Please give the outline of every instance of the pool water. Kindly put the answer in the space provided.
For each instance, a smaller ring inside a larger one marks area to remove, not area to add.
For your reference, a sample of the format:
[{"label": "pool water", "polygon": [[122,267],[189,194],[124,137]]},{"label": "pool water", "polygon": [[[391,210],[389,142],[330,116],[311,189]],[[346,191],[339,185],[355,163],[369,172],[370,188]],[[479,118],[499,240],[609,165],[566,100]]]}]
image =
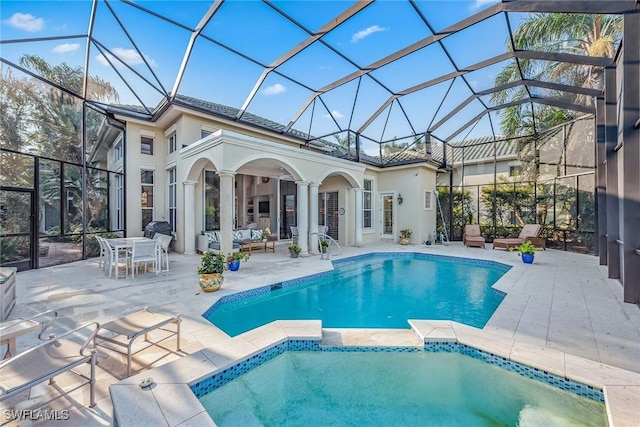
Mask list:
[{"label": "pool water", "polygon": [[320,425],[343,426],[365,425],[370,426],[416,426],[423,425],[448,426],[607,426],[604,404],[556,388],[458,353],[404,352],[288,352],[284,353],[200,398],[201,402],[218,426],[305,426]]},{"label": "pool water", "polygon": [[350,261],[335,263],[335,270],[326,275],[295,286],[285,287],[258,295],[220,304],[205,314],[206,318],[229,335],[234,336],[275,320],[301,320],[320,319],[325,328],[408,328],[407,319],[421,319],[452,320],[482,329],[503,299],[503,295],[490,287],[510,268],[501,264],[427,255],[401,256],[377,256],[359,257]]}]

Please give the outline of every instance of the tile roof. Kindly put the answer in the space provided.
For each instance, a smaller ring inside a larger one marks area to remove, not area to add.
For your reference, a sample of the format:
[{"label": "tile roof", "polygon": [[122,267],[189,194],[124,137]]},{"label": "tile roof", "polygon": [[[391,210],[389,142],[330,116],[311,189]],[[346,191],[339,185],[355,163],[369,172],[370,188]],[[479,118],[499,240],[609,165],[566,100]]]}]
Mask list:
[{"label": "tile roof", "polygon": [[[311,144],[316,146],[331,149],[327,154],[335,157],[353,160],[355,157],[353,151],[350,153],[338,144],[324,139],[316,139],[308,134],[292,128],[285,133],[285,126],[281,124],[248,112],[244,113],[239,121],[237,117],[240,110],[236,108],[183,95],[177,95],[173,102],[178,105],[199,110],[220,117],[236,121],[248,123],[274,132],[294,137],[305,141],[312,139]],[[443,163],[443,152],[441,144],[432,144],[432,151],[431,160],[423,150],[406,149],[382,155],[382,158],[362,152],[359,157],[362,162],[380,166],[388,166],[430,161],[437,163]],[[493,137],[487,136],[469,140],[452,142],[447,150],[449,159],[453,150],[454,163],[462,162],[462,150],[458,147],[464,147],[464,161],[479,161],[483,159],[493,159]],[[504,140],[496,142],[497,157],[510,156],[517,157],[517,142]],[[115,112],[124,113],[128,112],[149,119],[153,119],[143,107],[131,105],[117,105],[111,104],[110,109]],[[163,101],[153,111],[155,115],[167,104]]]},{"label": "tile roof", "polygon": [[[451,160],[451,154],[453,151],[453,162],[458,163],[462,162],[464,150],[464,161],[467,162],[473,161],[492,160],[494,156],[494,140],[492,136],[477,138],[464,141],[451,142],[447,148],[447,158]],[[517,158],[518,150],[518,145],[517,140],[499,140],[495,142],[495,155],[500,158],[506,157]],[[443,146],[439,144],[432,146],[432,155],[434,159],[443,160]],[[500,138],[500,135],[495,138]]]}]

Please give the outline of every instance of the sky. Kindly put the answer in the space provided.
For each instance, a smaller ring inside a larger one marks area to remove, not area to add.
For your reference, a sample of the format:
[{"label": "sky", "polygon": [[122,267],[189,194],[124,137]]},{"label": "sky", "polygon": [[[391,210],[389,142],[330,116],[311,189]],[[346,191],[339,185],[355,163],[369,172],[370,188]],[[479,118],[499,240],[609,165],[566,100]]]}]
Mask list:
[{"label": "sky", "polygon": [[[455,71],[451,58],[459,69],[505,52],[508,33],[505,15],[500,14],[436,43],[315,97],[314,92],[433,33],[407,1],[376,1],[284,63],[278,62],[281,57],[354,4],[347,1],[272,1],[273,7],[255,0],[226,1],[203,29],[188,59],[182,80],[177,79],[192,32],[210,6],[209,1],[136,1],[142,7],[170,18],[170,22],[144,12],[128,4],[115,1],[98,1],[91,43],[87,44],[92,2],[87,0],[67,1],[2,1],[0,13],[3,60],[17,64],[23,54],[36,54],[55,65],[63,63],[84,69],[87,50],[89,73],[110,82],[119,91],[121,104],[156,106],[165,93],[176,93],[239,108],[248,102],[247,111],[285,125],[296,118],[293,128],[319,136],[348,128],[363,130],[366,151],[377,150],[377,144],[367,140],[384,141],[424,132],[468,97],[472,92],[492,87],[495,76],[507,63],[501,63],[466,75],[466,82],[459,77],[398,98],[365,127],[367,120],[389,100],[391,96],[442,75]],[[498,2],[494,0],[450,1],[416,1],[417,8],[436,32]],[[486,108],[477,99],[433,132],[436,137],[444,139]],[[459,134],[455,139],[492,135],[489,115],[485,115],[476,125]],[[495,132],[499,133],[498,119],[494,112],[491,116]],[[508,14],[514,27],[522,17],[517,14]],[[298,25],[286,20],[275,8],[294,19]],[[261,77],[268,66],[274,66],[262,82]]]}]

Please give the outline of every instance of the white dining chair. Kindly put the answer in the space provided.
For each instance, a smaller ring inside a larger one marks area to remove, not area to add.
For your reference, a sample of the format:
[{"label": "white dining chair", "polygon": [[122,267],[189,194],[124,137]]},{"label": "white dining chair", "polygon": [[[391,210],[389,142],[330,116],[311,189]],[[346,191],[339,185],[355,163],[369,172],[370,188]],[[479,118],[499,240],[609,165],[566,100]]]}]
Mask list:
[{"label": "white dining chair", "polygon": [[[159,269],[162,271],[169,271],[169,260],[168,256],[169,250],[169,246],[173,238],[171,236],[159,233],[154,234],[154,240],[158,240],[158,255]],[[162,270],[165,263],[166,265],[166,270]]]},{"label": "white dining chair", "polygon": [[145,275],[147,271],[147,263],[152,262],[157,277],[159,272],[158,263],[158,241],[150,239],[149,240],[137,241],[133,242],[130,259],[132,271],[132,278],[135,279],[135,272],[137,268],[136,264],[144,263],[145,269]]},{"label": "white dining chair", "polygon": [[98,243],[100,248],[99,261],[99,267],[100,267],[104,270],[106,270],[106,249],[103,240],[103,238],[99,236],[95,236],[95,238]]},{"label": "white dining chair", "polygon": [[100,237],[96,236],[96,238],[99,243],[101,249],[100,260],[100,264],[105,274],[107,274],[110,278],[114,267],[118,268],[115,264],[115,250],[108,242],[105,238]]}]

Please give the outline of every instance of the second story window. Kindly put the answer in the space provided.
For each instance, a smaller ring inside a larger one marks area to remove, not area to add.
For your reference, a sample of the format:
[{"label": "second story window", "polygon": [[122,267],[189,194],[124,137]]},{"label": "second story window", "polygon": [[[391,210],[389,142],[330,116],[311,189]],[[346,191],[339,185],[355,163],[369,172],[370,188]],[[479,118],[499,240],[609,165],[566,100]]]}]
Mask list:
[{"label": "second story window", "polygon": [[172,133],[172,134],[168,136],[167,140],[168,146],[168,151],[169,153],[173,153],[177,148],[177,142],[176,133]]},{"label": "second story window", "polygon": [[119,139],[114,145],[114,161],[118,161],[123,158],[123,148],[122,139]]},{"label": "second story window", "polygon": [[150,137],[141,136],[141,154],[153,155],[153,151],[154,139]]}]

